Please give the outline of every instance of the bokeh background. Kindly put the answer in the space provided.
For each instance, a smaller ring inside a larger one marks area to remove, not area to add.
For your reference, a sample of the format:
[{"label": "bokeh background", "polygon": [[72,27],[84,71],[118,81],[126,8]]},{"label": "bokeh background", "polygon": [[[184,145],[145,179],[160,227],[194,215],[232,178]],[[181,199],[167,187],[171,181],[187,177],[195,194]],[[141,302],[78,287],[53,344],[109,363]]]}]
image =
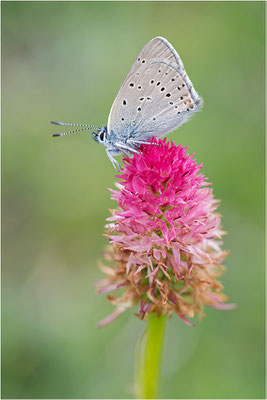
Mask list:
[{"label": "bokeh background", "polygon": [[189,149],[204,166],[204,172],[213,184],[215,195],[222,200],[220,207],[225,229],[230,233],[225,238],[225,248],[232,250],[226,262],[227,271],[221,279],[231,302],[237,303],[237,309],[232,311],[206,310],[206,318],[192,329],[174,316],[168,322],[162,369],[161,398],[264,398],[264,27],[265,3],[258,2],[2,2],[2,63],[3,201],[2,346],[2,398],[133,398],[134,348],[144,325],[129,311],[110,326],[98,331],[96,324],[114,309],[103,296],[95,293],[95,281],[104,277],[96,266],[107,240],[102,235],[108,210],[116,205],[110,200],[108,188],[114,186],[114,170],[103,149],[86,133],[51,140],[49,134],[60,129],[49,125],[50,119],[104,125],[114,98],[136,55],[151,38],[160,35],[166,37],[178,51],[197,90],[204,99],[205,107],[191,121],[168,136]]}]

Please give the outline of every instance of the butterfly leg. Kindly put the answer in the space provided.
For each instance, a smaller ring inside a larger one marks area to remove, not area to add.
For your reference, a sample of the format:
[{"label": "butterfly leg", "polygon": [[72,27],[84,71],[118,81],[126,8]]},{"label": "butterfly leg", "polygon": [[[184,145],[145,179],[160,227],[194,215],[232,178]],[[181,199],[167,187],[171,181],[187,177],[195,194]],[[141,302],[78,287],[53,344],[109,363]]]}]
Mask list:
[{"label": "butterfly leg", "polygon": [[144,141],[140,140],[130,139],[129,142],[129,144],[133,144],[135,146],[140,146],[142,144],[152,145],[161,146],[160,144],[148,141]]},{"label": "butterfly leg", "polygon": [[106,153],[112,164],[114,168],[115,168],[118,172],[121,168],[117,160],[112,156],[111,151],[112,150],[106,149]]},{"label": "butterfly leg", "polygon": [[122,143],[115,143],[116,147],[117,147],[122,150],[121,151],[125,150],[127,152],[140,154],[141,152],[136,149],[129,144],[125,143],[126,144]]}]

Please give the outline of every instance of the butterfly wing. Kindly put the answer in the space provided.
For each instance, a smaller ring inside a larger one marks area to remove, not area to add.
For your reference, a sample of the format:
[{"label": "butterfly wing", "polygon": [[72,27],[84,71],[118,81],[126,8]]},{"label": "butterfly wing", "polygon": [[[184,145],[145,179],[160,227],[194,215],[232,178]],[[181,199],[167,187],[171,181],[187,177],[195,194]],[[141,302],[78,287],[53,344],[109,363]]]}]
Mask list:
[{"label": "butterfly wing", "polygon": [[153,136],[159,137],[175,129],[188,120],[191,115],[201,106],[201,99],[194,88],[185,70],[182,62],[178,54],[168,41],[160,36],[151,40],[141,51],[137,57],[123,83],[112,106],[109,116],[107,128],[110,135],[115,136],[118,141],[122,141],[127,138],[131,140],[147,140]]}]

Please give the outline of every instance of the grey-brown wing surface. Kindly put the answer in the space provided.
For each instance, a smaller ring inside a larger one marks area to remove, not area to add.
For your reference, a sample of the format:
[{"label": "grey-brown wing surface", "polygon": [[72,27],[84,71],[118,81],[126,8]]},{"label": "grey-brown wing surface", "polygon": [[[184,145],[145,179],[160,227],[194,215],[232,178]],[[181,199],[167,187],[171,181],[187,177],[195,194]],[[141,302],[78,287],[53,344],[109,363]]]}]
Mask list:
[{"label": "grey-brown wing surface", "polygon": [[107,128],[109,133],[113,132],[119,141],[123,141],[127,138],[132,141],[137,140],[147,140],[153,136],[159,137],[175,129],[188,120],[193,113],[198,109],[201,103],[201,99],[195,90],[185,70],[182,62],[178,54],[166,39],[158,37],[151,40],[142,50],[137,57],[124,81],[112,106],[108,120]]}]

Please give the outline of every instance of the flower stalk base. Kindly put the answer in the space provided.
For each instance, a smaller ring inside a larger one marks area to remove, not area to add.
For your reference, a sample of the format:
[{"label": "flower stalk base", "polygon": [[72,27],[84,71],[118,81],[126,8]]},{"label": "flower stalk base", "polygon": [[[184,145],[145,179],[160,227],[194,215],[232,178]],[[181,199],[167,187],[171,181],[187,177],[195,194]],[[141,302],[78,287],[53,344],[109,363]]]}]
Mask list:
[{"label": "flower stalk base", "polygon": [[145,337],[141,337],[138,345],[137,352],[136,375],[136,399],[155,399],[158,395],[160,369],[162,353],[166,322],[166,315],[158,315],[154,313],[149,316],[145,333]]}]

